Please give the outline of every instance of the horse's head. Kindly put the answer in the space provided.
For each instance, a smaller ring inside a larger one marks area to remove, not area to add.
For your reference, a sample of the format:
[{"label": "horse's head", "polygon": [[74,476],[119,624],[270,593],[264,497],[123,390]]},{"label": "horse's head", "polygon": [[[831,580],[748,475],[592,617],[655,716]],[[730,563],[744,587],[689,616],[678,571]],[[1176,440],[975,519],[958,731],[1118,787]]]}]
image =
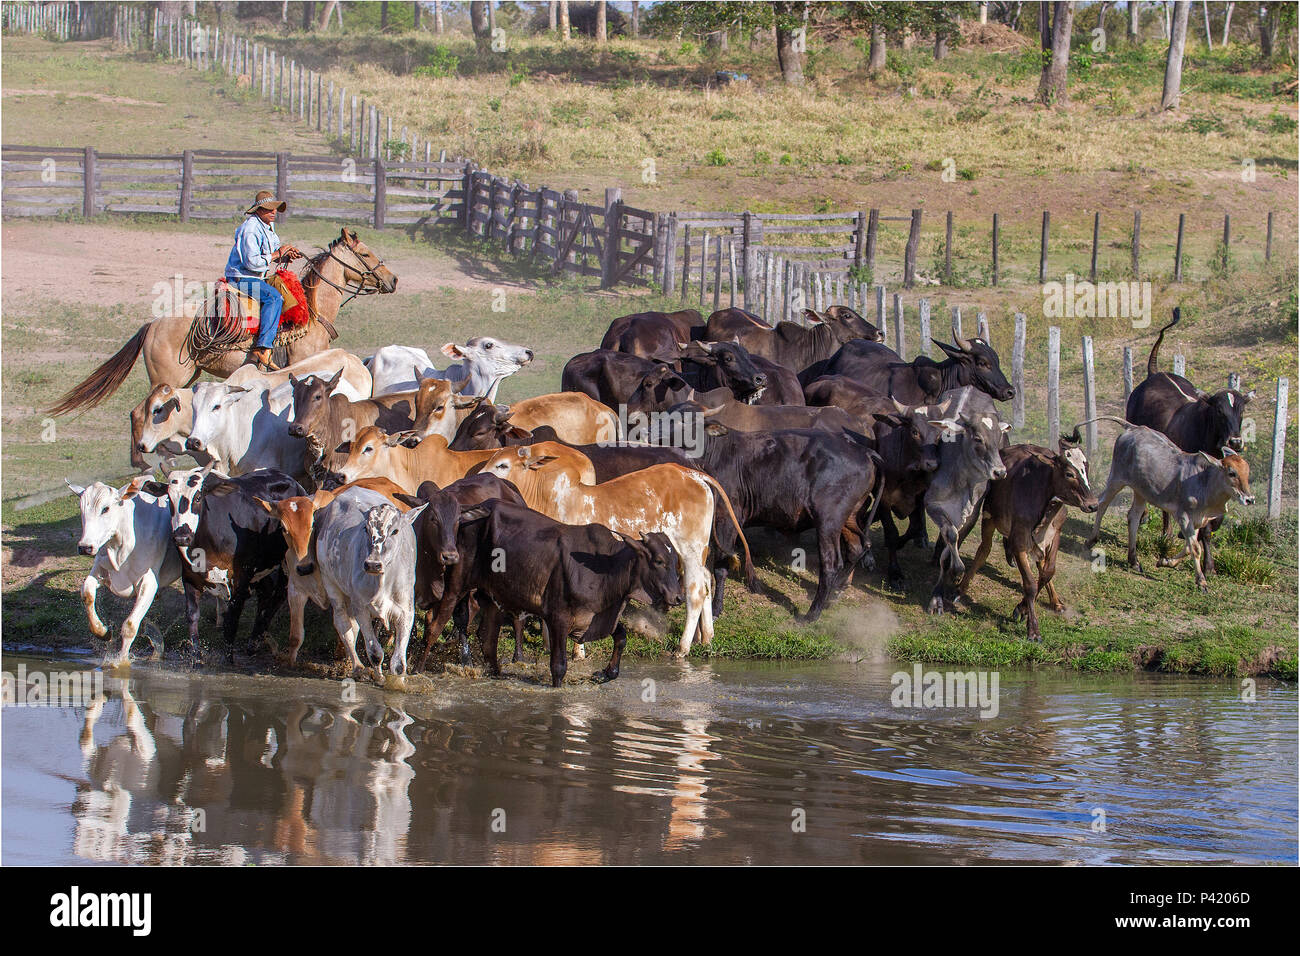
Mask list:
[{"label": "horse's head", "polygon": [[381,293],[391,293],[396,290],[398,278],[383,262],[380,258],[361,241],[354,230],[343,228],[334,246],[338,259],[343,266],[345,283],[368,289],[374,289]]}]

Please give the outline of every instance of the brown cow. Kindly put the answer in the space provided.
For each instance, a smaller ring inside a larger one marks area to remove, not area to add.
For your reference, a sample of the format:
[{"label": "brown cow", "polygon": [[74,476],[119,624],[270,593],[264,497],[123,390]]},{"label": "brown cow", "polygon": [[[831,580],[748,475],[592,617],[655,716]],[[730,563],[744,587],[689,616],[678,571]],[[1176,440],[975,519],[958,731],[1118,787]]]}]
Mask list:
[{"label": "brown cow", "polygon": [[614,319],[602,340],[600,348],[624,352],[644,358],[661,358],[671,361],[677,357],[678,346],[700,336],[704,326],[704,319],[697,310],[690,309],[673,312],[646,312],[627,315]]},{"label": "brown cow", "polygon": [[1059,441],[1060,453],[1028,443],[1001,449],[1002,460],[1007,470],[1006,477],[990,482],[983,504],[982,539],[977,553],[957,586],[959,593],[965,595],[970,582],[989,556],[995,531],[1002,534],[1007,563],[1020,570],[1023,598],[1013,611],[1013,619],[1026,618],[1029,640],[1041,640],[1035,606],[1038,591],[1045,591],[1052,611],[1060,612],[1065,609],[1052,583],[1067,506],[1077,507],[1087,514],[1095,512],[1099,504],[1088,483],[1086,458],[1078,445],[1078,429],[1071,440],[1063,437]]},{"label": "brown cow", "polygon": [[753,586],[753,570],[747,542],[721,485],[709,475],[674,464],[657,465],[589,487],[578,478],[584,465],[590,469],[590,461],[576,450],[552,441],[500,450],[483,466],[483,472],[511,481],[521,493],[528,506],[566,524],[599,523],[617,532],[637,537],[656,531],[666,534],[682,558],[687,601],[687,616],[678,652],[688,655],[698,623],[703,644],[711,644],[713,636],[712,577],[707,568],[708,547],[713,526],[715,492],[735,525],[744,553],[745,579]]},{"label": "brown cow", "polygon": [[[481,423],[488,421],[498,427],[509,421],[510,425],[521,430],[532,431],[543,426],[549,426],[557,439],[572,444],[589,444],[615,441],[620,436],[617,416],[609,407],[581,392],[560,392],[524,399],[507,406],[496,406],[485,398],[477,400],[451,440],[451,446],[460,451],[483,445],[459,440],[466,432],[481,429]],[[422,426],[421,420],[417,419],[414,430],[422,434],[429,434]]]}]

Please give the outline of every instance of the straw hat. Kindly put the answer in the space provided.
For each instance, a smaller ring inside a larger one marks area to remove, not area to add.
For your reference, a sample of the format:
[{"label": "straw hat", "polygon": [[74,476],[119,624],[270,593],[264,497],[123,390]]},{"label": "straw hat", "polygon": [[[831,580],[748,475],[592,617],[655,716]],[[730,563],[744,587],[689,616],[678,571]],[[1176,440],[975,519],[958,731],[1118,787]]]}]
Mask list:
[{"label": "straw hat", "polygon": [[273,191],[263,190],[257,193],[253,204],[245,211],[245,215],[251,215],[255,213],[260,209],[274,209],[278,212],[283,212],[287,207],[287,202],[275,199]]}]

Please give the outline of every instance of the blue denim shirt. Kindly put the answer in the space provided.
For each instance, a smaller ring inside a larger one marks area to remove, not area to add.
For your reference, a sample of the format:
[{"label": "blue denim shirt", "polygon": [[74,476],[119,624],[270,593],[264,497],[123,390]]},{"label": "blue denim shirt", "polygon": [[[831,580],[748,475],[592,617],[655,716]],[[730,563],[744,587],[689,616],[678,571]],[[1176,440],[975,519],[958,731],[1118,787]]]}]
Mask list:
[{"label": "blue denim shirt", "polygon": [[234,243],[225,270],[226,279],[261,278],[272,268],[271,255],[280,248],[281,242],[272,224],[268,225],[255,215],[248,215],[237,230]]}]

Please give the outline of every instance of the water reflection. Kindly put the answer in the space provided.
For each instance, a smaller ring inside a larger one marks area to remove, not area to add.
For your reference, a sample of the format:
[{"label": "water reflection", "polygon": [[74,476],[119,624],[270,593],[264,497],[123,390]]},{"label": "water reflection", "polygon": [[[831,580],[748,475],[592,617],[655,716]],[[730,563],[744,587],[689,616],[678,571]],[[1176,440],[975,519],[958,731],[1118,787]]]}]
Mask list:
[{"label": "water reflection", "polygon": [[806,863],[1295,861],[1296,688],[1274,685],[1253,705],[1235,699],[1230,682],[1093,680],[1074,675],[1003,677],[1001,717],[990,721],[952,712],[891,710],[887,672],[820,668],[767,669],[694,666],[654,669],[654,694],[637,680],[558,692],[507,682],[449,680],[426,698],[367,690],[367,699],[342,703],[332,682],[174,673],[147,668],[105,682],[106,696],[84,709],[5,709],[5,841],[24,860],[58,862],[22,840],[25,830],[63,830],[73,859],[126,863],[546,863],[779,862]]}]

